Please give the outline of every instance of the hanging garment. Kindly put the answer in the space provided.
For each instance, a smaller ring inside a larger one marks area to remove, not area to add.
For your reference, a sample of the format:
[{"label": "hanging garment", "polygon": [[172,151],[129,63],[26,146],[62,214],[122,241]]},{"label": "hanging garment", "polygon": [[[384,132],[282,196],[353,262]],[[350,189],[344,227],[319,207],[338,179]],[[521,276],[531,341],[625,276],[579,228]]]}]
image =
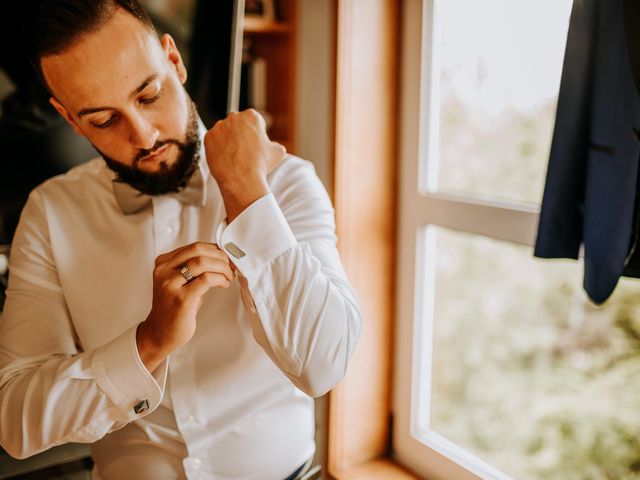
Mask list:
[{"label": "hanging garment", "polygon": [[538,233],[534,255],[543,258],[577,258],[580,246],[584,244],[584,288],[593,302],[602,303],[609,297],[622,275],[640,276],[640,248],[636,249],[638,237],[638,166],[640,149],[640,5],[637,0],[575,0],[572,11],[557,110]]}]

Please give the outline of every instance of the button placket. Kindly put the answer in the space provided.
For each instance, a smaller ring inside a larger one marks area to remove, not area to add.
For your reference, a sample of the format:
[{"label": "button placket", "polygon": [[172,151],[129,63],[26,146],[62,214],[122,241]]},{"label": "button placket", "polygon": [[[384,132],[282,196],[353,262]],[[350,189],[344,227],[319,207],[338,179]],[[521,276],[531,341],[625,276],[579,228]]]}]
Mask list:
[{"label": "button placket", "polygon": [[194,417],[190,414],[186,414],[182,416],[182,420],[183,424],[188,425],[189,425],[194,422]]},{"label": "button placket", "polygon": [[202,459],[198,457],[187,457],[183,462],[187,474],[194,474],[200,470],[202,466]]},{"label": "button placket", "polygon": [[153,197],[153,214],[155,241],[156,255],[164,254],[174,249],[180,226],[180,216],[181,206],[179,200],[169,197],[161,197]]}]

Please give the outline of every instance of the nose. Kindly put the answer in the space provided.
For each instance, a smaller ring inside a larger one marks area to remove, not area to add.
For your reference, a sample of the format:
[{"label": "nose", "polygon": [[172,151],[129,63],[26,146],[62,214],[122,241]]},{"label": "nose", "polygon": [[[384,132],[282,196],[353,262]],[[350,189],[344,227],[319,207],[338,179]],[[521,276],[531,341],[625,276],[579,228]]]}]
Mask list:
[{"label": "nose", "polygon": [[137,149],[151,149],[155,144],[159,136],[159,132],[147,118],[140,113],[138,113],[131,116],[129,120],[130,134],[130,140]]}]

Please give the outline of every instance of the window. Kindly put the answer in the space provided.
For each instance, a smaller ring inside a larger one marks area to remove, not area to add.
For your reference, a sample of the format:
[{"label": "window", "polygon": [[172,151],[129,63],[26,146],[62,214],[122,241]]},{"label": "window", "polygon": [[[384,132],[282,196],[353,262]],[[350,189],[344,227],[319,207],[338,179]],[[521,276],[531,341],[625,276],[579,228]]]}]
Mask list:
[{"label": "window", "polygon": [[403,13],[402,111],[399,223],[399,246],[393,447],[397,460],[425,478],[541,479],[637,478],[640,471],[640,284],[636,280],[623,279],[609,302],[598,308],[589,303],[581,287],[581,262],[537,259],[532,257],[553,125],[572,0],[408,0]]}]

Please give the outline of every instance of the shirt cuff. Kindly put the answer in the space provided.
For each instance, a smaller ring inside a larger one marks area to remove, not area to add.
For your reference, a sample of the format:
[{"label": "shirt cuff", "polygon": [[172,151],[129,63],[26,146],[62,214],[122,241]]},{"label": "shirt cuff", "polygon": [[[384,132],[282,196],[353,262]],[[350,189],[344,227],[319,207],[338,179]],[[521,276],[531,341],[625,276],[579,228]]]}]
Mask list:
[{"label": "shirt cuff", "polygon": [[296,245],[297,241],[290,227],[273,194],[268,194],[255,201],[229,224],[224,220],[218,228],[216,237],[219,247],[225,251],[242,275],[249,278],[258,273],[267,265],[284,252]]},{"label": "shirt cuff", "polygon": [[97,349],[93,355],[91,365],[97,382],[99,386],[121,411],[126,421],[132,421],[142,417],[156,409],[162,399],[166,378],[168,360],[165,360],[151,375],[140,359],[137,346],[136,335],[138,324],[105,345]]}]

